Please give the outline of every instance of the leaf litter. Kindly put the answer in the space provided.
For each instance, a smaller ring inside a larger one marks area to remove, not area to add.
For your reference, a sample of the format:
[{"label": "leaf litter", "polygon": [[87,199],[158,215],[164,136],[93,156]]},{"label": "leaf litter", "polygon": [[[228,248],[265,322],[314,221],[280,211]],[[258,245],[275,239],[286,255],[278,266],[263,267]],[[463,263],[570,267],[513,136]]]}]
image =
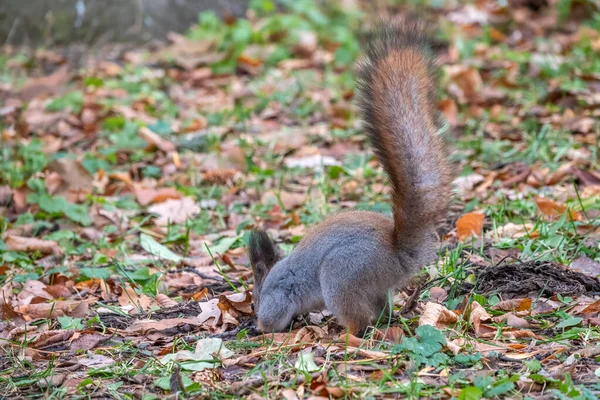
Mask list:
[{"label": "leaf litter", "polygon": [[135,50],[77,68],[65,62],[58,48],[43,53],[3,47],[0,57],[0,124],[3,146],[0,162],[0,214],[2,219],[0,284],[0,378],[8,399],[50,393],[51,387],[76,396],[109,396],[118,389],[135,397],[183,394],[211,399],[243,396],[296,398],[427,397],[449,398],[554,397],[594,398],[598,394],[600,319],[599,249],[600,185],[597,124],[600,81],[594,55],[598,48],[598,9],[590,2],[480,1],[420,8],[441,29],[442,94],[437,106],[447,120],[459,174],[452,211],[438,232],[442,241],[438,262],[425,268],[418,284],[392,297],[393,313],[361,338],[347,334],[326,311],[298,318],[287,333],[265,334],[256,329],[252,313],[252,279],[245,250],[248,230],[262,224],[286,253],[322,216],[348,207],[389,212],[387,184],[382,170],[371,156],[353,104],[352,67],[357,58],[359,27],[371,24],[370,8],[358,1],[343,1],[344,8],[305,1],[276,11],[265,2],[254,2],[247,18],[219,20],[207,13],[185,35],[171,34],[168,43],[156,48]]}]

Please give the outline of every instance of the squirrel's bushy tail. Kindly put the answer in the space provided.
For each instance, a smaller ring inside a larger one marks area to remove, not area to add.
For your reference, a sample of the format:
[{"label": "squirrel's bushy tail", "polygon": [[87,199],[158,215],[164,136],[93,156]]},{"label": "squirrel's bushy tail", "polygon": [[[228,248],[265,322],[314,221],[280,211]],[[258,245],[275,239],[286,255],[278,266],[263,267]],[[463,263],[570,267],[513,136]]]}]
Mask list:
[{"label": "squirrel's bushy tail", "polygon": [[425,26],[417,21],[398,19],[385,22],[380,28],[372,33],[365,48],[365,59],[359,64],[358,75],[359,104],[371,144],[391,183],[394,221],[398,246],[409,251],[417,250],[424,239],[446,215],[451,191],[451,171],[443,140],[440,134],[435,99],[436,84],[433,70],[434,64],[431,42]]}]

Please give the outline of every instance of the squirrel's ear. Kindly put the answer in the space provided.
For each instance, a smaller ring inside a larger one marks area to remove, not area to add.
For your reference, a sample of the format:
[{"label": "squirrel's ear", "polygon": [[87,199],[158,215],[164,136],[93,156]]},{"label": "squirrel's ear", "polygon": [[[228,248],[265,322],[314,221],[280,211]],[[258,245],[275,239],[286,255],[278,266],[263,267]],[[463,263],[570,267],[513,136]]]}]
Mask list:
[{"label": "squirrel's ear", "polygon": [[255,230],[250,233],[248,252],[253,271],[255,282],[263,280],[269,272],[273,265],[281,258],[278,250],[273,242],[264,230]]}]

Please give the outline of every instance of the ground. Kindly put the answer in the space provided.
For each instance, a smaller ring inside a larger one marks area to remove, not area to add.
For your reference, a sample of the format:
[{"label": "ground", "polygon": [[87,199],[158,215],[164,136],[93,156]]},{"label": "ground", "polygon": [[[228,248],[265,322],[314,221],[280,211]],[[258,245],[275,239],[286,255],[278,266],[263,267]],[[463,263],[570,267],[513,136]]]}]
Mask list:
[{"label": "ground", "polygon": [[[22,49],[3,47],[0,59],[0,123],[2,146],[0,161],[0,318],[0,384],[4,398],[310,398],[597,398],[600,372],[600,170],[599,166],[600,12],[596,1],[539,1],[415,2],[336,2],[294,1],[275,11],[271,0],[253,1],[247,18],[221,21],[207,13],[184,35],[171,35],[169,44],[142,48],[87,49],[76,63],[68,49]],[[364,209],[390,214],[389,189],[382,169],[368,148],[355,103],[353,66],[360,55],[360,37],[380,13],[399,14],[410,11],[433,24],[439,61],[439,109],[445,121],[444,130],[458,174],[450,214],[440,226],[439,258],[393,296],[394,315],[359,338],[348,333],[326,312],[299,317],[287,333],[261,334],[252,316],[252,275],[245,249],[250,229],[262,225],[284,253],[291,252],[308,228],[340,209]]]}]

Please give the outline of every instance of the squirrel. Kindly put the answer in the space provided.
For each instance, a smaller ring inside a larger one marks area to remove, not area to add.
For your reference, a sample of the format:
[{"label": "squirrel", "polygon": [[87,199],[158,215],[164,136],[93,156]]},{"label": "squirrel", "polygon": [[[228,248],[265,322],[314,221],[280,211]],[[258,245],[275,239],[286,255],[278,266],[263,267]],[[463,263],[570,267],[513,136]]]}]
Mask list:
[{"label": "squirrel", "polygon": [[391,187],[392,219],[380,213],[365,211],[343,211],[330,216],[309,231],[288,257],[282,258],[277,248],[264,230],[253,230],[249,236],[248,253],[254,276],[253,299],[258,328],[264,332],[286,330],[295,316],[326,308],[353,333],[360,334],[381,315],[388,305],[388,292],[407,283],[415,272],[436,258],[438,242],[436,227],[446,216],[451,196],[452,173],[444,141],[440,134],[440,121],[435,103],[436,85],[434,75],[433,43],[424,24],[414,20],[401,19],[384,23],[368,36],[364,60],[358,64],[357,83],[359,108],[370,144],[388,177]]}]

